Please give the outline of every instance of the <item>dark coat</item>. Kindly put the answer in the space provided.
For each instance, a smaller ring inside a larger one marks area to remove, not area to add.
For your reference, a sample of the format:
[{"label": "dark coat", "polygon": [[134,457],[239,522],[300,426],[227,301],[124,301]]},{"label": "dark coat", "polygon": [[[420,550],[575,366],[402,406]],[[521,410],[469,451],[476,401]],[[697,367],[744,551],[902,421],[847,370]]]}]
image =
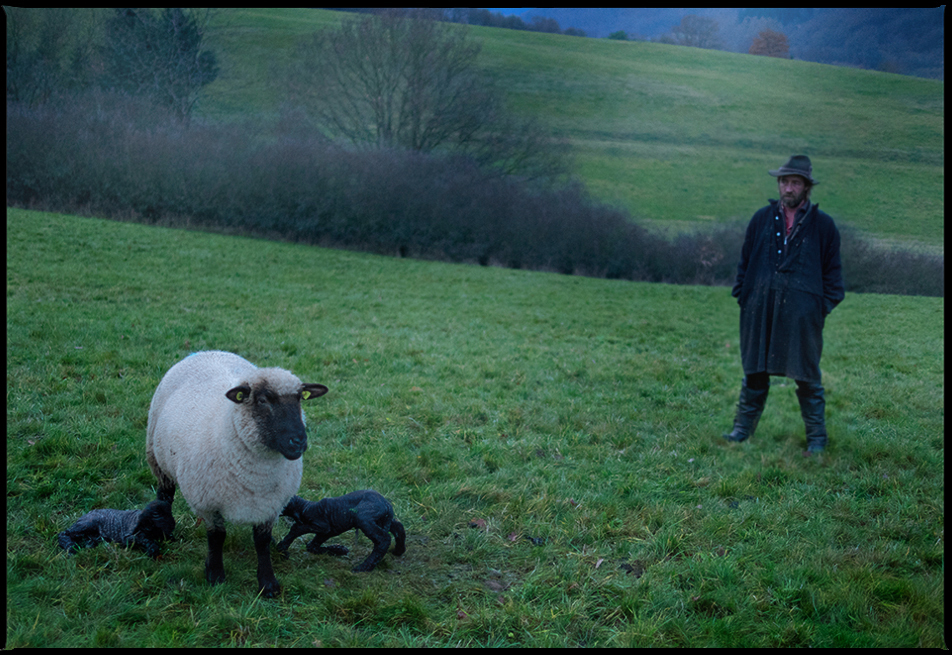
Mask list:
[{"label": "dark coat", "polygon": [[825,318],[844,297],[840,255],[840,235],[831,217],[818,209],[818,205],[812,204],[795,225],[785,246],[783,213],[778,201],[772,199],[769,205],[755,213],[748,226],[732,293],[741,307],[740,327],[742,364],[746,375],[764,372],[817,383],[821,381],[819,365],[822,349],[822,334]]}]

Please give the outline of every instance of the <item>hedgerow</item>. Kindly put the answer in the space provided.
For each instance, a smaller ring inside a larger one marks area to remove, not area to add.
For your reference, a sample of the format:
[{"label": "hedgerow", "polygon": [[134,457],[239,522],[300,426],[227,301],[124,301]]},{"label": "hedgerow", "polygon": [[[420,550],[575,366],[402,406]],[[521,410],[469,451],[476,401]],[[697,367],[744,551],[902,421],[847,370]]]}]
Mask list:
[{"label": "hedgerow", "polygon": [[[97,94],[32,108],[7,102],[7,204],[167,225],[231,231],[271,238],[392,255],[622,279],[690,284],[732,285],[745,225],[736,223],[668,239],[643,228],[623,210],[592,201],[578,182],[547,183],[531,182],[478,166],[467,156],[394,150],[357,150],[338,147],[286,120],[270,127],[254,122],[226,125],[175,122],[135,99]],[[842,226],[844,275],[848,291],[943,296],[943,256],[875,247],[848,226]]]}]

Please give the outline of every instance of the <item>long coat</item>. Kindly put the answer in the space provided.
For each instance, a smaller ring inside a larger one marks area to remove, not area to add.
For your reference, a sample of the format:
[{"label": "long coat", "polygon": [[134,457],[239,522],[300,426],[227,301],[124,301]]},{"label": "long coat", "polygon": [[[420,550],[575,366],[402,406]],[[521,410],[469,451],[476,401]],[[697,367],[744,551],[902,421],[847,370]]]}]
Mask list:
[{"label": "long coat", "polygon": [[741,306],[740,327],[742,363],[745,374],[765,373],[818,383],[822,380],[819,365],[822,349],[822,334],[825,318],[844,297],[840,252],[840,235],[831,217],[812,204],[794,227],[785,245],[783,212],[778,201],[772,199],[769,205],[757,211],[748,225],[732,294]]}]

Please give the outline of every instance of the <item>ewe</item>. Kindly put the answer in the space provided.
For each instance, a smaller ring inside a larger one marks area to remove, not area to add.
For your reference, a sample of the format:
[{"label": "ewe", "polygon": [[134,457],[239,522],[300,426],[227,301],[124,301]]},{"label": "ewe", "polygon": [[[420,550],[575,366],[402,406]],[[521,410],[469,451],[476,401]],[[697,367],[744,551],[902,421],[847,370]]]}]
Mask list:
[{"label": "ewe", "polygon": [[299,488],[302,472],[302,456],[307,447],[304,417],[299,402],[324,395],[329,390],[322,384],[304,384],[294,374],[279,368],[258,368],[236,354],[219,351],[193,353],[172,367],[161,380],[153,397],[148,416],[146,452],[149,465],[158,480],[157,498],[172,504],[177,485],[194,513],[205,522],[209,546],[204,575],[212,585],[225,581],[222,553],[226,521],[251,524],[258,561],[257,578],[260,591],[268,598],[281,592],[273,571],[269,549],[273,522]]}]

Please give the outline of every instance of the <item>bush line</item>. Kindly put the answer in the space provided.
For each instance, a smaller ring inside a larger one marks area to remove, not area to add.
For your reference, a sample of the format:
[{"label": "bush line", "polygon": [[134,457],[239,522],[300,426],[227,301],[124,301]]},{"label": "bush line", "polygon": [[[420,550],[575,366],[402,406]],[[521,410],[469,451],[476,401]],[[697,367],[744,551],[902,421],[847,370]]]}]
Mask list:
[{"label": "bush line", "polygon": [[[7,204],[165,225],[217,229],[270,238],[398,256],[502,266],[619,279],[686,284],[731,285],[746,224],[739,222],[667,240],[634,223],[625,211],[593,202],[578,182],[543,185],[481,169],[466,157],[390,150],[356,151],[335,147],[292,121],[280,121],[271,130],[255,124],[181,126],[133,100],[100,96],[32,109],[7,102]],[[846,291],[944,296],[944,256],[877,247],[849,227],[840,224]]]}]

